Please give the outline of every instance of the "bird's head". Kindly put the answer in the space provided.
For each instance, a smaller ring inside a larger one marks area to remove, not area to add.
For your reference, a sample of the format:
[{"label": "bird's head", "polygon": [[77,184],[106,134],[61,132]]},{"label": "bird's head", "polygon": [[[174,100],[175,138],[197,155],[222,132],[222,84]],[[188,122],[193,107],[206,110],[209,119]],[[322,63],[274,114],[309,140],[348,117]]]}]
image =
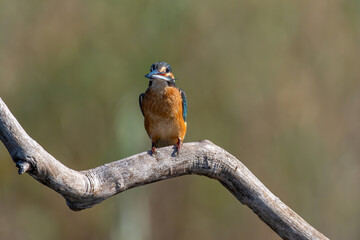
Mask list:
[{"label": "bird's head", "polygon": [[156,79],[162,80],[170,82],[175,82],[175,80],[174,76],[172,72],[171,66],[167,63],[163,62],[157,62],[153,64],[152,65],[150,69],[150,73],[144,76],[147,78],[149,78],[150,81]]}]

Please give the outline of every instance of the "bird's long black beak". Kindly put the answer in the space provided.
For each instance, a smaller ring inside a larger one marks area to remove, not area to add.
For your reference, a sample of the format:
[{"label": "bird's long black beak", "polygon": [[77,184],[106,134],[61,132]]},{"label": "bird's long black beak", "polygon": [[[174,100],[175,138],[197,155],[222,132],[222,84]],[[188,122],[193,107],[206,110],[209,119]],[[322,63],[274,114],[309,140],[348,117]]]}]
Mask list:
[{"label": "bird's long black beak", "polygon": [[172,76],[167,76],[167,73],[160,72],[157,70],[155,70],[151,72],[150,73],[145,75],[146,78],[149,78],[149,80],[156,79],[161,79],[166,81],[170,81],[172,82],[176,80],[171,77]]}]

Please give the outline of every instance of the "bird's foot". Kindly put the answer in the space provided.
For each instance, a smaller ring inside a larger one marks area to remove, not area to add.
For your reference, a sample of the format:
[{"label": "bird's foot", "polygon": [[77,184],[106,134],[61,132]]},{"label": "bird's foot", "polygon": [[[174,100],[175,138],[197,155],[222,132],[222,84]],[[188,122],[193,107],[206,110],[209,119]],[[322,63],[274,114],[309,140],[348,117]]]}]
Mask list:
[{"label": "bird's foot", "polygon": [[176,145],[177,155],[179,155],[180,149],[182,143],[182,139],[179,137]]},{"label": "bird's foot", "polygon": [[154,156],[156,153],[156,148],[155,143],[152,143],[151,154],[152,155]]}]

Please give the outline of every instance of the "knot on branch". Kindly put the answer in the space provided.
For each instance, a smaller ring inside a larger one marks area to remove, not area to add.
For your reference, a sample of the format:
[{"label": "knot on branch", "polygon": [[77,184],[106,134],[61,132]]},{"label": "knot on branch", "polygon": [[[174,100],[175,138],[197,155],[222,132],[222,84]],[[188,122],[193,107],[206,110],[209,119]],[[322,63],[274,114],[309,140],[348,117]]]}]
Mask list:
[{"label": "knot on branch", "polygon": [[19,168],[18,173],[20,175],[25,174],[23,173],[27,172],[31,170],[31,164],[29,162],[21,160],[18,160],[16,164],[16,168],[17,167]]}]

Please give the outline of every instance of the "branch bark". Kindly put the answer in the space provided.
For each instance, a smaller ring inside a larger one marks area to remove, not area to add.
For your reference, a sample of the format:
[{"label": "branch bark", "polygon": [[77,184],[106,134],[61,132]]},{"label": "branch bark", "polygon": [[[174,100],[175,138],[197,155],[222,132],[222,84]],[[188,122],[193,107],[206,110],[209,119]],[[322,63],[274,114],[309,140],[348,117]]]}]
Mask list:
[{"label": "branch bark", "polygon": [[73,210],[82,210],[93,206],[112,196],[131,188],[170,178],[191,174],[203,175],[217,180],[225,187],[243,204],[248,206],[255,213],[283,239],[328,239],[310,225],[273,194],[237,159],[229,153],[207,140],[184,144],[178,157],[172,147],[159,148],[155,158],[147,152],[141,153],[91,169],[82,171],[76,171],[67,167],[57,160],[28,135],[15,118],[0,97],[0,139],[8,150],[12,158],[19,170],[19,174],[27,173],[41,183],[56,191],[64,197],[69,208]]}]

